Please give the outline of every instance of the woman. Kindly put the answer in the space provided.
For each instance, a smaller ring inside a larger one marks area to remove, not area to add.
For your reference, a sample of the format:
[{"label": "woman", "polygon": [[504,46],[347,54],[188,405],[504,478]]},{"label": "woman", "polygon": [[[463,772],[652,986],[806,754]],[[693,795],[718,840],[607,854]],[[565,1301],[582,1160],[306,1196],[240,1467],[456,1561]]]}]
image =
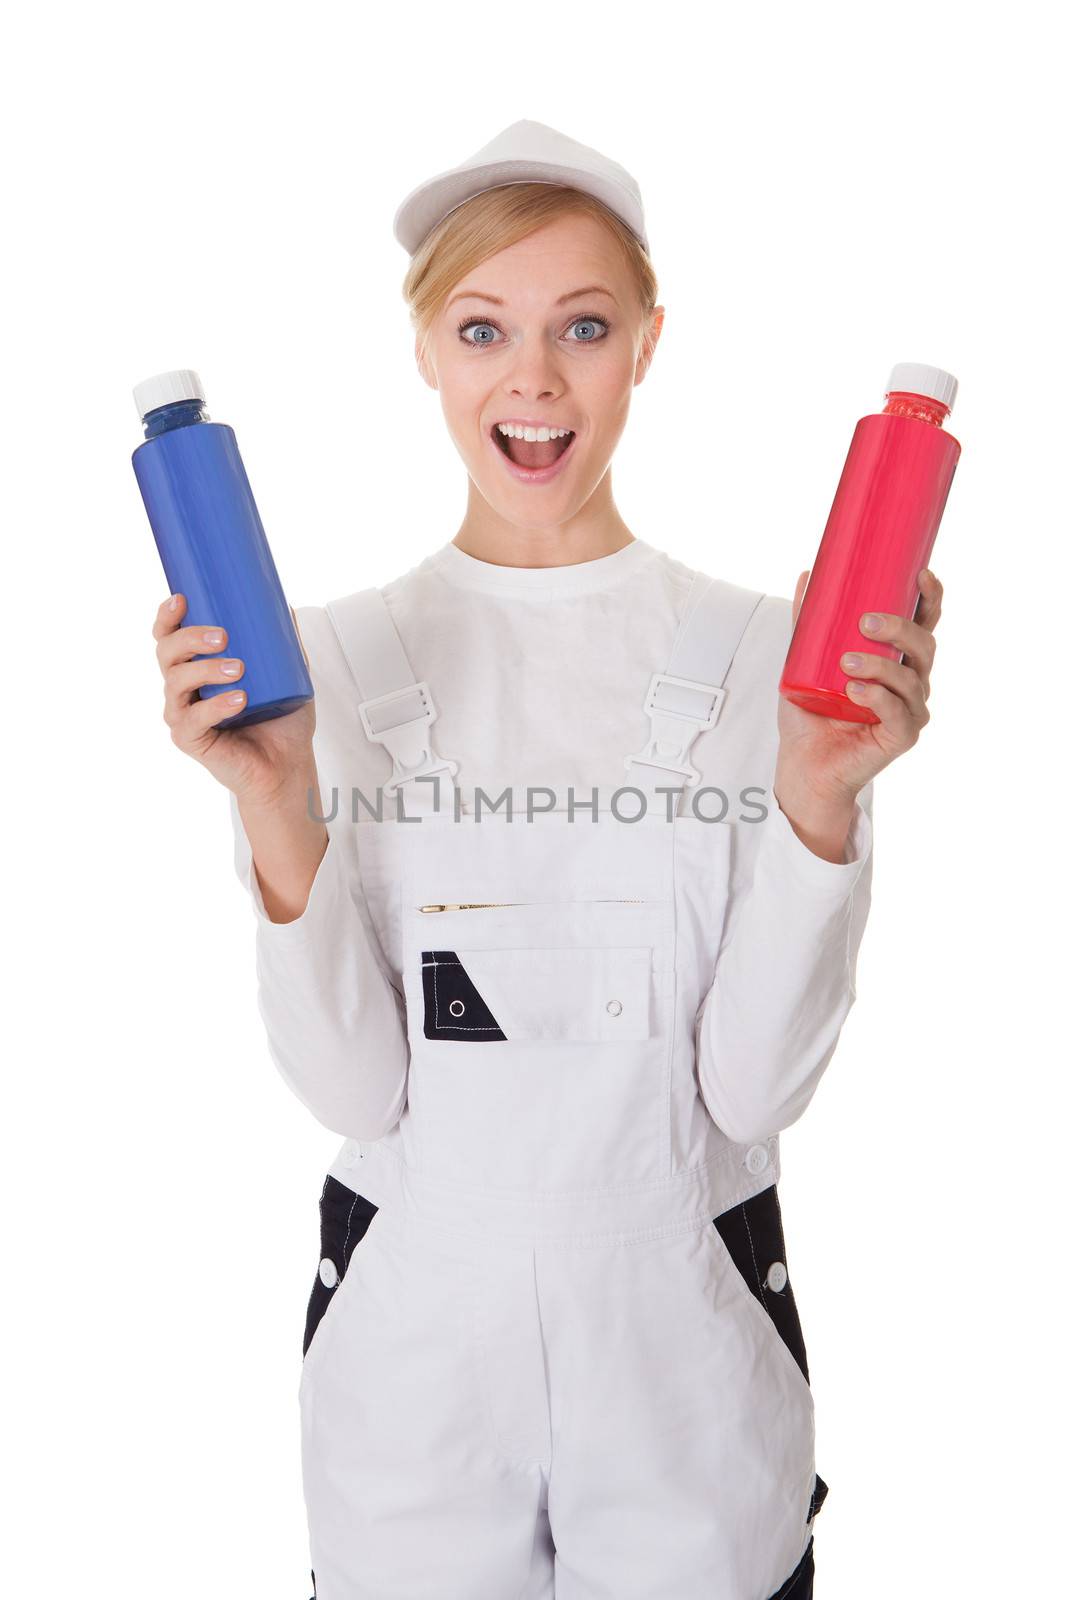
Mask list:
[{"label": "woman", "polygon": [[871,781],[925,726],[940,583],[925,573],[917,618],[884,617],[864,630],[904,652],[903,662],[861,654],[850,689],[882,719],[873,725],[827,721],[780,699],[776,687],[806,575],[790,601],[699,575],[630,532],[612,498],[610,462],[663,327],[637,184],[615,163],[541,124],[520,121],[465,163],[408,195],[394,228],[413,258],[406,282],[420,374],[436,391],[468,476],[468,509],[456,537],[390,585],[297,613],[317,699],[294,715],[239,731],[214,731],[233,706],[195,691],[243,670],[225,656],[225,631],[182,628],[183,596],[163,604],[155,628],[173,739],[231,790],[237,866],[256,910],[260,1008],[276,1065],[315,1117],[347,1138],[323,1188],[321,1266],[309,1310],[301,1384],[304,1476],[317,1600],[764,1600],[813,1594],[812,1522],[827,1491],[815,1469],[812,1394],[778,1211],[779,1135],[809,1104],[855,996],[855,964],[871,895]]}]

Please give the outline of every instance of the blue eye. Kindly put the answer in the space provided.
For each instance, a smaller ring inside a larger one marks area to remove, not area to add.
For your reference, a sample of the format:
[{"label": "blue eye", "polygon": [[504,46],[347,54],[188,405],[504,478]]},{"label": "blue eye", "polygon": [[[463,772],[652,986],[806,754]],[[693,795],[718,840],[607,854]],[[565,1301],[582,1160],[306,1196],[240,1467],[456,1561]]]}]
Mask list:
[{"label": "blue eye", "polygon": [[495,324],[471,317],[461,324],[459,330],[461,340],[470,344],[489,344],[496,341],[489,338],[480,337],[468,339],[464,337],[464,330],[471,328],[478,330],[491,330],[500,331]]},{"label": "blue eye", "polygon": [[604,338],[610,325],[602,317],[582,316],[571,325],[573,331],[579,331],[588,329],[594,325],[598,324],[605,330],[604,334],[598,336],[594,334],[589,336],[583,334],[574,342],[597,342],[598,338]]}]

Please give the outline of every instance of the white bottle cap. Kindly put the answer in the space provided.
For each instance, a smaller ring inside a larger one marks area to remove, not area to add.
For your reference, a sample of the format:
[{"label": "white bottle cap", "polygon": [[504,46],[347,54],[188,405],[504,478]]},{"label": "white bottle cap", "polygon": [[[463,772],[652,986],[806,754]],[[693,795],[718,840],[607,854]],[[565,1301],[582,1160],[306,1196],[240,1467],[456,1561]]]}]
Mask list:
[{"label": "white bottle cap", "polygon": [[135,386],[133,394],[138,413],[142,420],[153,410],[163,405],[186,400],[206,400],[204,388],[197,373],[190,369],[178,369],[153,376]]},{"label": "white bottle cap", "polygon": [[929,365],[914,363],[901,363],[893,366],[885,393],[902,392],[912,393],[931,398],[943,403],[950,412],[954,404],[958,388],[957,379],[948,372]]}]

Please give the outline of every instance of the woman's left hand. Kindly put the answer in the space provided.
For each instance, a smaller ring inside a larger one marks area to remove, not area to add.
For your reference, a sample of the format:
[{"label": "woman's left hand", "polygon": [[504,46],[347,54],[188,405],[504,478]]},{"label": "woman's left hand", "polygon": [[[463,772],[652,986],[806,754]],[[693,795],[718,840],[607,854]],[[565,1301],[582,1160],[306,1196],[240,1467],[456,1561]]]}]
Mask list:
[{"label": "woman's left hand", "polygon": [[[850,811],[857,795],[867,782],[915,743],[931,716],[927,705],[935,647],[933,631],[941,615],[943,585],[927,568],[919,576],[920,602],[914,619],[882,613],[865,613],[858,621],[861,633],[905,653],[900,661],[874,653],[854,653],[840,658],[843,669],[849,674],[847,690],[856,703],[870,707],[880,719],[877,723],[852,722],[811,713],[779,695],[779,750],[774,789],[781,808],[791,816],[803,816],[810,827],[821,806],[828,815]],[[809,573],[804,571],[798,579],[793,604],[793,622],[795,627]]]}]

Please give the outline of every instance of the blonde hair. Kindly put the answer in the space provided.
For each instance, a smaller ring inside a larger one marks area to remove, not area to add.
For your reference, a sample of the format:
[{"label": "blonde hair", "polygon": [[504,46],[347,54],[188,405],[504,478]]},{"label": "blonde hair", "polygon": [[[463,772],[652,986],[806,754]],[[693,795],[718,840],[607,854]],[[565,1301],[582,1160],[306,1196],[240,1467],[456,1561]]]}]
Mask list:
[{"label": "blonde hair", "polygon": [[561,215],[578,214],[593,215],[607,227],[618,242],[630,271],[646,325],[644,341],[649,342],[652,312],[658,301],[658,283],[648,253],[627,225],[592,195],[570,187],[536,182],[521,182],[493,188],[470,198],[444,218],[430,232],[413,255],[401,289],[421,348],[437,315],[456,286],[485,259],[515,243]]}]

